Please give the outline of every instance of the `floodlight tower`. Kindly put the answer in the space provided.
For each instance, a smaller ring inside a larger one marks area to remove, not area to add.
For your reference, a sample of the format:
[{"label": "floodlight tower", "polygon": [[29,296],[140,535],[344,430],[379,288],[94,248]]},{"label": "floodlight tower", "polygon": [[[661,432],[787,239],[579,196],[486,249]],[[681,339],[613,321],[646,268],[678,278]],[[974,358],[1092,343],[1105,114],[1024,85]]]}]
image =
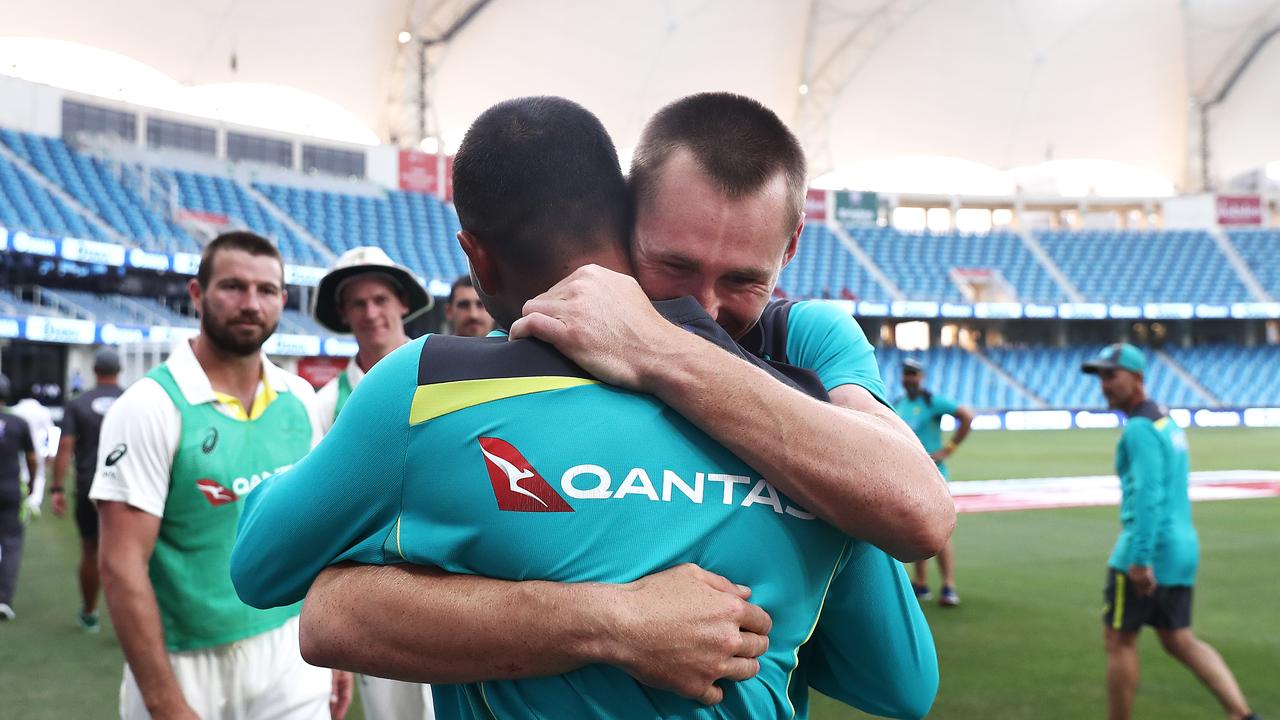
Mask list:
[{"label": "floodlight tower", "polygon": [[844,90],[880,46],[931,0],[812,0],[810,4],[801,77],[797,85],[797,102],[794,127],[808,157],[810,176],[815,177],[835,169],[830,148],[831,120]]},{"label": "floodlight tower", "polygon": [[456,37],[492,0],[446,0],[442,2],[415,1],[410,10],[407,29],[400,31],[396,37],[399,47],[396,63],[395,82],[391,92],[389,127],[392,141],[402,147],[422,147],[438,138],[439,126],[430,86],[448,43]]}]

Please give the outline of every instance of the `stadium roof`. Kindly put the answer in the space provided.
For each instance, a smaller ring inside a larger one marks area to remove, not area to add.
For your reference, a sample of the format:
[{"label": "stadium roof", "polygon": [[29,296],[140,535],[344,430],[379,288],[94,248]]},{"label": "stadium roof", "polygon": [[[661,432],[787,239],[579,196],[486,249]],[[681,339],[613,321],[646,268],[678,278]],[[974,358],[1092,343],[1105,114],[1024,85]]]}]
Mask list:
[{"label": "stadium roof", "polygon": [[[1005,170],[1056,160],[1094,158],[1125,164],[1189,185],[1197,118],[1188,101],[1215,96],[1257,39],[1280,22],[1280,4],[1269,0],[1095,0],[1067,3],[1024,0],[815,0],[807,4],[772,0],[671,0],[659,4],[610,0],[492,0],[447,46],[431,51],[432,132],[455,144],[472,118],[492,102],[515,95],[551,93],[576,99],[600,114],[622,148],[633,144],[646,116],[672,98],[703,89],[731,89],[762,99],[796,127],[820,171],[902,155],[951,157]],[[417,67],[414,46],[396,42],[401,30],[431,38],[472,4],[461,0],[256,0],[117,0],[113,2],[0,0],[1,38],[46,38],[107,50],[143,63],[184,86],[260,83],[305,91],[346,113],[350,139],[385,142],[411,135]],[[1255,62],[1215,121],[1215,172],[1226,177],[1280,157],[1280,141],[1270,133],[1280,109],[1270,90],[1280,78],[1280,42],[1275,42]]]}]

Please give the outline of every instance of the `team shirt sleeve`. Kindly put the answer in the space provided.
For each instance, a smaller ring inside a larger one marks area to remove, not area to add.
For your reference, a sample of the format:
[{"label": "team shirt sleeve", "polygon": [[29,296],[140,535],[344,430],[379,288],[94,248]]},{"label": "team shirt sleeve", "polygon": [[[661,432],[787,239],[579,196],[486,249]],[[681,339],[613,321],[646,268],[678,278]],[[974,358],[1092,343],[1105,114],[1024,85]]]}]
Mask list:
[{"label": "team shirt sleeve", "polygon": [[287,375],[288,390],[301,400],[307,409],[308,417],[312,432],[311,447],[315,448],[320,440],[329,429],[329,425],[323,421],[316,392],[309,382],[299,376],[292,374]]},{"label": "team shirt sleeve", "polygon": [[1159,432],[1149,420],[1143,419],[1131,419],[1126,426],[1122,437],[1129,455],[1135,511],[1132,529],[1132,547],[1131,562],[1137,566],[1153,566],[1154,550],[1156,535],[1161,523],[1164,505],[1166,461]]},{"label": "team shirt sleeve", "polygon": [[853,317],[833,303],[817,301],[805,301],[794,304],[788,316],[787,333],[787,359],[790,364],[810,370],[817,374],[828,391],[847,384],[854,384],[864,388],[883,404],[888,405],[886,389],[880,375],[873,347]]},{"label": "team shirt sleeve", "polygon": [[317,575],[329,564],[346,559],[374,565],[400,560],[384,556],[383,546],[398,524],[410,409],[417,378],[417,362],[422,343],[410,343],[383,359],[353,392],[338,421],[318,445],[292,468],[267,479],[246,497],[230,565],[232,581],[241,599],[252,607],[265,608],[291,604],[302,599]]},{"label": "team shirt sleeve", "polygon": [[945,415],[955,415],[961,405],[953,399],[935,394],[932,398],[931,406],[936,416],[940,418]]},{"label": "team shirt sleeve", "polygon": [[918,718],[926,716],[937,694],[939,679],[936,651],[932,634],[902,565],[872,544],[853,540],[845,565],[837,574],[828,593],[806,659],[809,686],[872,715],[900,718]]},{"label": "team shirt sleeve", "polygon": [[157,517],[163,517],[170,484],[170,471],[179,440],[181,415],[161,386],[149,378],[142,378],[114,402],[102,422],[96,471],[90,494],[91,500],[123,502]]}]

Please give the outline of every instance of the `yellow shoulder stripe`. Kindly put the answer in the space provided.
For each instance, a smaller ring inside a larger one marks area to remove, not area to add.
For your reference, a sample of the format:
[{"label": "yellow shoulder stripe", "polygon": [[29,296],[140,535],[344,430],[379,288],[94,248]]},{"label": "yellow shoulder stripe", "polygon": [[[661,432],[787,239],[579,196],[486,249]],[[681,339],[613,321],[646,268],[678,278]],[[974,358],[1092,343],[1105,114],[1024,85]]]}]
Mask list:
[{"label": "yellow shoulder stripe", "polygon": [[1162,417],[1154,423],[1155,428],[1162,430],[1167,425],[1169,418],[1167,417]]},{"label": "yellow shoulder stripe", "polygon": [[502,399],[553,390],[569,388],[600,383],[591,379],[557,376],[537,376],[531,377],[480,379],[431,384],[417,387],[411,405],[410,424],[415,425],[466,408]]}]

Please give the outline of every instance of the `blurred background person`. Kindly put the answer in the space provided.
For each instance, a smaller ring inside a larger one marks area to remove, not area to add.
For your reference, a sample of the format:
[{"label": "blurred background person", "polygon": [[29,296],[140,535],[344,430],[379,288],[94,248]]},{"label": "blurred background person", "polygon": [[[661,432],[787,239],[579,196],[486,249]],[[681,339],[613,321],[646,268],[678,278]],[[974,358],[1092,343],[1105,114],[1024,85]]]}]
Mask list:
[{"label": "blurred background person", "polygon": [[96,353],[94,363],[95,387],[77,396],[66,405],[50,490],[52,509],[56,516],[63,517],[67,511],[66,494],[66,474],[74,456],[75,478],[75,518],[81,541],[81,553],[78,574],[82,602],[77,621],[86,632],[97,633],[100,628],[97,606],[100,587],[98,568],[98,514],[89,496],[97,463],[99,440],[103,417],[123,391],[119,385],[120,357],[113,348],[103,348]]},{"label": "blurred background person", "polygon": [[[317,413],[322,429],[327,433],[342,410],[348,398],[374,364],[408,341],[404,324],[432,308],[432,298],[407,268],[396,265],[382,248],[358,247],[345,252],[337,261],[334,268],[318,284],[312,314],[322,326],[339,333],[352,333],[359,348],[344,370],[317,392]],[[359,674],[357,681],[366,718],[370,720],[428,720],[434,717],[430,686]]]},{"label": "blurred background person", "polygon": [[[901,374],[905,396],[894,403],[894,410],[914,432],[937,465],[944,479],[950,479],[946,461],[970,433],[974,415],[970,409],[949,398],[935,394],[924,387],[925,368],[921,362],[910,358],[902,361]],[[942,587],[939,597],[939,604],[944,607],[958,606],[960,599],[955,585],[953,539],[949,539],[936,558],[942,578]],[[922,600],[931,599],[932,595],[928,587],[927,576],[928,560],[915,562],[915,579],[913,583],[917,596]],[[958,424],[952,437],[944,443],[942,439],[941,420],[946,415],[954,416]]]},{"label": "blurred background person", "polygon": [[28,479],[37,476],[37,455],[31,432],[25,420],[6,409],[11,387],[9,379],[0,373],[0,620],[15,620],[16,614],[12,607],[21,560],[24,537],[24,526],[21,516],[22,497],[21,490],[22,475],[18,466],[25,463]]},{"label": "blurred background person", "polygon": [[445,314],[450,334],[468,337],[482,337],[494,330],[494,320],[481,302],[475,289],[470,275],[464,274],[457,278],[452,284],[448,301],[445,307]]}]

